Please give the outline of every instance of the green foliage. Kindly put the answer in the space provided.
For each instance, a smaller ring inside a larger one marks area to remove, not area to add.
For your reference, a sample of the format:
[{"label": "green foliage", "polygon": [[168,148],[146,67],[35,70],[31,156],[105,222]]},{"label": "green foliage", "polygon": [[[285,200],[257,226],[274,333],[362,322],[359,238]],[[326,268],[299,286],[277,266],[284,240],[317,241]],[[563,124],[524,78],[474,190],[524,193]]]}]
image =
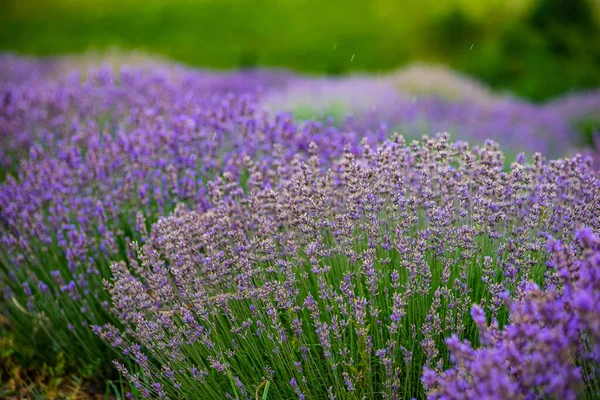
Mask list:
[{"label": "green foliage", "polygon": [[[577,31],[592,32],[596,31],[596,24],[594,18],[594,11],[592,5],[586,0],[539,0],[530,15],[529,20],[532,26],[538,30],[551,32],[552,29],[559,29],[566,28],[573,29]],[[554,39],[560,39],[560,36]]]},{"label": "green foliage", "polygon": [[301,0],[295,1],[268,0],[148,1],[132,0],[121,2],[102,0],[83,2],[60,0],[18,2],[10,0],[0,3],[0,49],[42,55],[62,54],[117,46],[159,54],[191,64],[219,68],[282,66],[303,71],[336,74],[359,70],[377,71],[393,69],[410,61],[419,60],[448,63],[454,67],[483,79],[497,89],[510,90],[535,100],[541,100],[569,90],[600,85],[600,43],[594,9],[587,0],[538,0],[528,14],[526,9],[535,0],[520,2],[518,7],[509,1],[480,4],[474,1],[418,2],[379,0],[363,2]]},{"label": "green foliage", "polygon": [[434,52],[441,52],[440,57],[450,57],[467,49],[471,49],[471,45],[474,45],[474,41],[478,41],[485,32],[482,25],[476,21],[463,10],[456,8],[449,12],[442,15],[433,21],[428,32],[431,37],[432,44]]},{"label": "green foliage", "polygon": [[63,397],[58,394],[63,391],[67,379],[65,373],[65,359],[62,353],[58,354],[53,364],[42,363],[37,365],[34,349],[22,346],[15,341],[14,334],[3,331],[3,336],[0,340],[0,398],[28,398],[32,396],[40,398],[53,399]]},{"label": "green foliage", "polygon": [[10,332],[2,328],[0,332],[0,398],[17,400],[32,399],[46,400],[63,399],[109,399],[124,400],[126,391],[132,391],[134,395],[138,395],[136,391],[120,378],[114,381],[96,382],[92,379],[84,377],[85,373],[70,370],[64,353],[58,353],[52,362],[39,361],[38,353],[39,349],[25,345],[18,340],[14,332]]},{"label": "green foliage", "polygon": [[598,142],[600,133],[600,119],[595,119],[591,118],[589,119],[585,119],[577,122],[576,126],[577,130],[580,134],[581,145],[586,146],[594,147],[600,145],[600,142]]},{"label": "green foliage", "polygon": [[451,63],[456,67],[482,79],[498,89],[510,89],[522,96],[539,101],[567,92],[600,85],[600,30],[594,16],[594,8],[585,0],[540,0],[525,20],[518,20],[504,25],[491,39],[458,57]]}]

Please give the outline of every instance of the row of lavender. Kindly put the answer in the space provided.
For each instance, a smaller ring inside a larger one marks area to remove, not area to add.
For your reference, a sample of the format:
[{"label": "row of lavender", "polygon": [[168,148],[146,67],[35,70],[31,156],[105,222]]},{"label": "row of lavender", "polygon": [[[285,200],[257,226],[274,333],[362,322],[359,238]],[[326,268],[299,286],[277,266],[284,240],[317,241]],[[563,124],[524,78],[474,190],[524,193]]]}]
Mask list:
[{"label": "row of lavender", "polygon": [[[502,153],[490,142],[474,155],[465,144],[451,145],[444,136],[407,146],[399,136],[374,149],[365,144],[358,156],[348,151],[326,168],[319,160],[317,146],[311,146],[312,155],[306,162],[278,163],[270,176],[249,165],[250,179],[243,185],[235,174],[227,173],[212,183],[208,197],[213,207],[203,213],[179,207],[172,216],[160,219],[126,262],[112,264],[115,279],[108,285],[116,314],[125,326],[120,328],[107,324],[93,329],[135,360],[140,376],[118,363],[117,367],[147,397],[252,398],[264,382],[270,382],[269,398],[321,398],[340,399],[429,397],[434,398],[504,398],[551,397],[573,399],[580,394],[599,395],[600,340],[598,298],[600,294],[599,242],[592,232],[600,228],[600,189],[598,179],[581,158],[546,163],[537,155],[532,164],[514,163],[509,172],[502,172]],[[475,350],[461,339],[477,344],[479,331],[483,348]],[[576,231],[586,224],[593,229]]]},{"label": "row of lavender", "polygon": [[[262,106],[290,89],[295,79],[280,75],[253,75],[265,85],[262,101],[250,90],[248,76],[214,76],[183,69],[126,69],[116,75],[105,69],[82,77],[35,78],[3,83],[1,116],[5,161],[16,171],[0,185],[1,274],[4,310],[21,340],[38,347],[41,358],[63,352],[82,375],[99,373],[118,358],[117,368],[131,380],[134,394],[149,397],[254,398],[260,389],[271,398],[316,398],[505,397],[598,395],[599,325],[597,306],[600,288],[598,239],[593,234],[600,232],[600,181],[585,158],[548,162],[537,154],[529,165],[523,155],[506,171],[503,153],[491,141],[471,149],[465,142],[450,144],[445,136],[408,144],[360,115],[352,125],[334,126],[332,122],[296,122],[289,113],[269,115]],[[594,96],[564,102],[567,112],[594,110]],[[563,145],[569,128],[564,118],[560,129],[546,131]],[[534,120],[538,109],[527,105],[526,121]]]},{"label": "row of lavender", "polygon": [[[3,108],[0,117],[0,133],[4,144],[0,151],[0,166],[9,167],[34,143],[52,143],[57,134],[70,137],[73,126],[91,118],[100,119],[103,124],[114,124],[133,108],[145,113],[157,112],[155,103],[147,104],[145,99],[160,96],[173,99],[182,90],[199,95],[254,93],[258,87],[262,90],[260,109],[293,112],[298,116],[315,117],[323,120],[329,116],[337,116],[336,126],[362,134],[378,130],[382,125],[392,132],[397,131],[410,138],[419,138],[424,134],[449,131],[454,139],[480,144],[487,139],[493,139],[514,156],[521,151],[532,153],[538,151],[549,157],[570,156],[582,150],[597,158],[600,153],[600,139],[597,131],[594,137],[582,138],[576,127],[581,121],[589,121],[597,128],[600,117],[600,90],[568,95],[542,105],[535,105],[512,97],[492,95],[477,84],[458,75],[423,67],[408,68],[406,72],[379,77],[317,78],[296,75],[286,71],[253,71],[226,73],[193,70],[177,65],[137,60],[143,67],[123,67],[119,72],[108,66],[99,69],[90,67],[85,80],[78,71],[82,69],[71,65],[71,75],[61,71],[70,69],[68,61],[54,60],[36,61],[5,55],[0,60],[0,82],[3,94]],[[428,77],[441,87],[441,95],[429,94]],[[418,95],[420,85],[427,93]]]}]

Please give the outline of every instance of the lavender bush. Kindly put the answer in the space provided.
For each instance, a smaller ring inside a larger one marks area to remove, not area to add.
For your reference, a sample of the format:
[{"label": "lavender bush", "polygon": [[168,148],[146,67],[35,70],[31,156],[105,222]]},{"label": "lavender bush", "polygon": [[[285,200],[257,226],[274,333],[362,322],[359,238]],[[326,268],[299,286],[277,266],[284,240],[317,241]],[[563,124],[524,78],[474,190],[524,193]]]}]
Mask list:
[{"label": "lavender bush", "polygon": [[428,93],[416,94],[399,91],[393,77],[374,78],[370,77],[353,77],[342,79],[316,79],[294,84],[265,93],[264,103],[272,109],[293,110],[296,114],[310,118],[325,118],[330,115],[336,116],[338,121],[344,122],[347,115],[351,117],[351,128],[361,132],[376,129],[384,122],[391,131],[399,131],[408,138],[418,139],[424,134],[449,131],[455,138],[479,144],[489,138],[498,142],[507,153],[512,153],[513,158],[520,152],[540,152],[550,157],[560,157],[568,155],[568,151],[582,147],[582,138],[577,126],[580,121],[600,119],[600,92],[596,91],[569,95],[546,104],[538,105],[510,97],[490,97],[482,100],[480,96],[457,93],[457,99],[449,99]]},{"label": "lavender bush", "polygon": [[[290,112],[267,113],[262,107],[286,106],[282,99],[301,85],[320,88],[320,82],[283,72],[262,71],[221,74],[153,63],[144,67],[103,68],[64,75],[53,62],[36,63],[16,58],[0,59],[0,284],[2,291],[0,306],[21,344],[35,347],[38,362],[50,361],[61,353],[78,374],[106,379],[113,358],[140,393],[152,397],[256,398],[257,392],[273,398],[396,398],[446,395],[445,374],[472,375],[448,338],[467,339],[475,351],[486,351],[501,342],[478,341],[484,322],[470,317],[472,302],[482,306],[496,338],[500,337],[516,306],[532,293],[531,281],[551,300],[561,296],[566,286],[546,264],[551,254],[544,246],[550,236],[578,247],[574,232],[583,225],[598,233],[599,179],[585,157],[547,162],[537,153],[529,165],[522,154],[509,169],[499,146],[481,139],[495,134],[511,153],[539,148],[551,153],[569,149],[573,132],[566,120],[594,114],[595,94],[554,104],[552,113],[530,105],[507,101],[481,106],[426,97],[417,101],[398,94],[386,84],[353,79],[325,84],[352,99],[352,87],[392,100],[374,108],[367,96],[348,108],[356,117],[338,126],[334,122],[300,121]],[[406,145],[400,135],[390,139],[384,120],[415,135],[449,126],[474,141],[472,149],[464,142],[449,143],[446,135]],[[589,394],[597,394],[588,358],[575,359],[587,372],[579,375]],[[583,354],[575,336],[571,335],[564,354]],[[531,390],[550,385],[544,380]]]},{"label": "lavender bush", "polygon": [[[432,397],[449,392],[443,379],[454,380],[452,362],[462,363],[454,337],[477,344],[478,332],[485,336],[482,345],[490,345],[483,327],[489,320],[509,334],[519,328],[518,309],[504,306],[512,296],[525,307],[533,283],[548,290],[548,294],[568,292],[572,266],[561,268],[556,260],[557,245],[545,248],[550,236],[575,245],[575,229],[585,225],[596,232],[600,227],[600,181],[583,157],[547,162],[537,153],[529,165],[521,158],[503,172],[503,154],[492,141],[473,153],[465,143],[449,143],[445,135],[406,146],[400,135],[374,149],[365,142],[359,156],[348,151],[328,167],[318,160],[318,146],[312,144],[308,161],[276,162],[268,172],[248,164],[249,179],[242,185],[234,174],[227,173],[209,184],[210,209],[204,212],[190,211],[181,205],[172,216],[160,219],[140,243],[133,246],[135,254],[111,267],[115,278],[108,283],[115,314],[124,326],[121,330],[109,324],[93,328],[99,335],[129,356],[141,372],[131,372],[117,361],[117,367],[145,397],[254,398],[269,383],[268,398],[320,398],[341,399],[426,397],[421,374]],[[533,347],[532,357],[547,357],[549,366],[577,372],[576,360],[589,363],[581,349],[585,348],[587,325],[579,325],[568,338],[574,343],[581,341],[583,347],[566,347],[557,365],[546,347]],[[542,378],[516,388],[518,394],[570,395],[564,385]],[[523,365],[523,376],[542,364]],[[574,373],[563,377],[574,391]],[[599,324],[598,316],[588,312],[589,324]],[[458,377],[476,373],[459,369]],[[521,343],[530,337],[519,334]],[[478,385],[477,374],[470,383]]]},{"label": "lavender bush", "polygon": [[[0,56],[0,88],[2,104],[0,111],[0,137],[5,145],[0,148],[0,166],[13,168],[33,143],[53,143],[57,136],[70,137],[73,119],[77,124],[90,118],[111,129],[125,121],[131,109],[150,109],[172,103],[179,104],[185,101],[181,95],[192,95],[194,99],[229,93],[252,93],[259,86],[265,91],[259,104],[275,112],[284,111],[294,112],[297,117],[318,117],[324,119],[332,114],[341,122],[348,115],[352,116],[352,124],[342,125],[344,130],[354,130],[362,135],[378,130],[382,123],[412,138],[419,138],[424,134],[449,131],[456,138],[479,144],[491,137],[514,156],[522,151],[541,152],[549,157],[560,157],[581,146],[581,140],[575,126],[580,121],[599,117],[600,92],[596,91],[569,95],[543,105],[534,105],[515,98],[495,96],[463,76],[436,68],[414,67],[387,76],[377,77],[357,76],[346,78],[313,78],[276,70],[262,70],[219,73],[192,69],[177,65],[140,58],[132,68],[125,65],[99,68],[87,65],[91,61],[63,59],[30,60],[12,56]],[[442,93],[412,88],[430,84],[433,80]],[[71,69],[69,74],[58,72]]]},{"label": "lavender bush", "polygon": [[487,327],[484,310],[476,306],[472,311],[473,318],[479,329],[483,347],[475,349],[468,342],[461,342],[456,335],[447,340],[454,367],[440,374],[430,369],[425,370],[423,379],[432,399],[511,398],[523,398],[548,397],[566,399],[582,397],[597,398],[600,393],[600,304],[600,239],[589,229],[578,231],[578,239],[575,246],[567,246],[559,241],[550,240],[548,245],[552,255],[551,265],[556,271],[553,284],[543,291],[535,284],[527,285],[517,301],[506,300],[509,305],[511,324],[503,330],[499,329],[496,323]]},{"label": "lavender bush", "polygon": [[[297,124],[289,113],[272,116],[261,111],[256,94],[222,94],[220,77],[212,83],[200,74],[170,75],[161,70],[125,69],[116,75],[106,69],[90,73],[84,81],[77,75],[65,81],[45,81],[35,90],[31,80],[22,86],[10,86],[4,94],[2,132],[6,137],[6,162],[13,165],[15,157],[21,161],[0,185],[0,280],[5,301],[1,304],[14,329],[23,334],[18,338],[38,347],[40,361],[62,350],[70,362],[88,374],[114,356],[104,350],[89,328],[89,324],[100,324],[109,320],[107,295],[102,289],[102,280],[110,277],[110,262],[127,257],[128,241],[141,239],[140,213],[150,223],[171,210],[178,202],[186,202],[199,211],[209,207],[205,197],[207,180],[228,171],[245,180],[239,170],[253,159],[263,168],[273,163],[273,154],[279,154],[279,162],[307,152],[309,142],[320,143],[320,156],[324,161],[341,154],[346,144],[358,149],[360,135],[352,131],[341,131],[332,126],[314,122]],[[384,139],[385,130],[368,134],[374,139]],[[27,147],[28,157],[22,154]]]},{"label": "lavender bush", "polygon": [[[119,129],[128,132],[136,128],[135,121],[154,122],[174,126],[186,118],[196,118],[195,113],[200,113],[210,101],[230,93],[240,94],[256,94],[257,87],[264,86],[275,88],[286,84],[289,76],[282,72],[243,72],[224,75],[186,69],[182,67],[152,64],[131,67],[126,65],[117,70],[107,65],[100,67],[92,67],[85,73],[73,68],[70,72],[57,73],[53,72],[56,68],[49,59],[45,62],[28,62],[19,58],[0,57],[0,138],[3,144],[0,148],[0,166],[4,168],[14,167],[25,156],[32,145],[47,146],[67,146],[72,137],[85,132],[87,124],[93,123],[96,129],[114,134]],[[27,73],[26,78],[20,75],[23,70]]]}]

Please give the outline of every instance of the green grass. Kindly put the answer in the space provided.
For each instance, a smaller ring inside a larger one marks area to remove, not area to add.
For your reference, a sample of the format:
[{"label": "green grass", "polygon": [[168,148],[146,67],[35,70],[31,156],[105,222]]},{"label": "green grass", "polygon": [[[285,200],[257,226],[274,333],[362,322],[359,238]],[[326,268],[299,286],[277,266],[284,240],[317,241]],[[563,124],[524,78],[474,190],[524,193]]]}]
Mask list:
[{"label": "green grass", "polygon": [[14,399],[40,399],[85,399],[89,398],[119,400],[125,399],[125,393],[131,389],[122,378],[99,383],[83,378],[80,372],[67,371],[68,364],[62,352],[57,354],[51,362],[39,362],[36,357],[38,353],[36,348],[19,345],[15,333],[8,330],[3,325],[5,321],[0,318],[0,398],[9,400]]},{"label": "green grass", "polygon": [[[282,66],[308,72],[337,74],[352,71],[378,71],[394,69],[408,62],[417,60],[446,63],[484,79],[498,89],[508,89],[534,99],[541,99],[572,89],[600,84],[600,73],[597,67],[599,52],[591,51],[595,37],[588,35],[574,35],[569,46],[578,49],[575,54],[556,55],[554,50],[538,32],[522,27],[522,21],[528,18],[535,0],[500,0],[484,2],[473,0],[422,1],[418,2],[385,0],[360,1],[274,0],[176,0],[170,1],[148,0],[91,0],[86,2],[70,0],[1,0],[0,5],[0,50],[39,55],[55,55],[116,47],[139,50],[162,55],[194,65],[221,68],[264,66]],[[540,79],[561,73],[562,79]]]}]

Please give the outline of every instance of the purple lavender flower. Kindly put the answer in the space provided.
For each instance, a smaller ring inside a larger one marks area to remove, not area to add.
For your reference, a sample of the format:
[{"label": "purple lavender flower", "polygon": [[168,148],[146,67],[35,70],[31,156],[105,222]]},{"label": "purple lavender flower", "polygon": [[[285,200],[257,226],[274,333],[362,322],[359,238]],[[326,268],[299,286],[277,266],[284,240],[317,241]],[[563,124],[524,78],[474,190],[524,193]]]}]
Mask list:
[{"label": "purple lavender flower", "polygon": [[[113,264],[114,279],[108,286],[116,315],[122,324],[135,328],[122,334],[124,340],[146,350],[145,366],[156,358],[181,363],[183,370],[206,369],[206,382],[237,377],[244,388],[254,387],[267,380],[282,397],[323,397],[338,398],[371,396],[378,392],[387,398],[421,396],[426,388],[432,397],[462,393],[477,385],[472,395],[508,397],[537,392],[568,397],[580,393],[576,383],[585,381],[573,357],[587,353],[573,344],[581,331],[574,319],[560,326],[566,311],[539,300],[557,298],[582,262],[572,262],[596,240],[593,231],[577,230],[581,225],[599,227],[598,201],[600,192],[597,175],[581,157],[548,162],[536,153],[530,163],[515,162],[505,171],[500,147],[491,141],[473,152],[465,143],[454,147],[444,135],[407,146],[400,136],[373,147],[365,140],[356,153],[347,149],[339,159],[320,160],[318,147],[309,145],[309,157],[288,163],[274,159],[272,165],[253,175],[252,192],[239,191],[241,183],[226,175],[210,183],[207,197],[212,206],[202,212],[182,206],[153,225],[145,244],[136,246],[127,263]],[[594,300],[574,296],[571,307],[592,320]],[[176,387],[160,368],[146,368],[168,393]],[[507,353],[518,368],[517,372],[505,372]],[[480,369],[499,378],[470,379]],[[197,326],[206,327],[193,342],[187,340]],[[550,325],[540,325],[539,318],[549,315]],[[219,396],[233,388],[225,384]],[[469,345],[479,338],[479,349]],[[532,373],[544,367],[548,374]],[[547,246],[549,236],[559,238]]]},{"label": "purple lavender flower", "polygon": [[23,288],[24,292],[27,296],[32,296],[32,292],[29,286],[28,282],[24,282],[23,284]]},{"label": "purple lavender flower", "polygon": [[[0,165],[12,166],[0,185],[0,278],[10,320],[28,338],[39,321],[72,363],[97,363],[98,357],[129,359],[135,366],[130,373],[119,362],[116,369],[145,397],[253,398],[256,386],[269,381],[269,395],[277,398],[422,397],[426,388],[431,397],[522,397],[541,395],[568,399],[597,387],[598,333],[597,263],[600,198],[598,176],[584,156],[548,161],[539,153],[524,155],[508,166],[498,144],[483,139],[494,137],[508,150],[560,155],[571,144],[573,105],[564,106],[567,116],[556,111],[559,104],[536,106],[512,99],[497,99],[484,103],[407,96],[395,91],[386,80],[374,84],[362,79],[314,84],[330,95],[363,88],[381,99],[348,95],[355,121],[335,126],[333,120],[300,122],[289,112],[267,113],[261,107],[308,82],[298,77],[257,72],[224,75],[156,65],[149,71],[140,68],[94,69],[83,76],[40,71],[0,82]],[[479,144],[451,143],[445,133],[409,143],[400,135],[388,135],[388,127],[397,127],[412,136],[447,130]],[[262,96],[253,90],[257,82],[268,83]]]},{"label": "purple lavender flower", "polygon": [[600,337],[600,317],[598,305],[600,294],[600,239],[587,228],[578,231],[577,236],[583,238],[581,255],[571,254],[565,259],[564,254],[574,251],[554,242],[551,247],[558,270],[571,270],[566,274],[558,274],[564,278],[562,290],[550,289],[544,292],[534,285],[530,285],[518,300],[511,305],[511,324],[501,330],[496,326],[490,326],[492,341],[486,341],[485,346],[477,349],[467,342],[462,342],[455,336],[447,341],[454,365],[451,369],[439,374],[426,367],[422,380],[432,399],[451,398],[536,398],[540,396],[573,399],[577,398],[582,391],[591,396],[598,379],[596,372],[586,374],[582,372],[600,362],[600,352],[589,352],[591,343],[597,344]]}]

